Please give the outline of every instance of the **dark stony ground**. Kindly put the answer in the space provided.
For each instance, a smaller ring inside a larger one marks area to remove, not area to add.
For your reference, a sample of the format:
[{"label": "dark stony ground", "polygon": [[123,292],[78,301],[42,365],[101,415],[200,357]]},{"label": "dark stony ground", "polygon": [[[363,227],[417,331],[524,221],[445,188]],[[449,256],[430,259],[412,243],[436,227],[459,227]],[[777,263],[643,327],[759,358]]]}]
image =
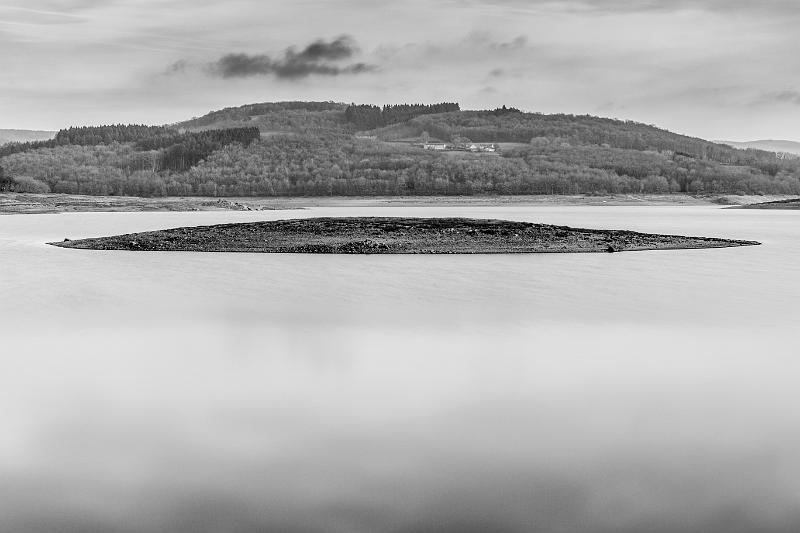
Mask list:
[{"label": "dark stony ground", "polygon": [[793,199],[767,202],[738,206],[735,208],[742,209],[776,209],[793,210],[800,209],[800,198],[795,198]]},{"label": "dark stony ground", "polygon": [[229,224],[171,229],[116,236],[49,243],[59,247],[100,250],[239,252],[370,254],[436,254],[594,252],[614,252],[632,250],[711,248],[757,245],[757,242],[698,237],[647,234],[628,231],[576,229],[568,227],[507,221],[457,218],[397,218],[371,217],[367,218],[317,218]]}]

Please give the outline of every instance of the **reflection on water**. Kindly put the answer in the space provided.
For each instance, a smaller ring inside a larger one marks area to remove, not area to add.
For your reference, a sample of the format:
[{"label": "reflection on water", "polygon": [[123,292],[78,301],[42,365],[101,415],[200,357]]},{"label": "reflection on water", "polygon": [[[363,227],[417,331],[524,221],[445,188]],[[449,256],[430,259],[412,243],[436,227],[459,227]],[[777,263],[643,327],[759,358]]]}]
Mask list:
[{"label": "reflection on water", "polygon": [[[0,216],[0,327],[3,341],[0,366],[0,532],[281,531],[313,532],[542,531],[798,531],[800,524],[800,444],[796,326],[799,321],[800,213],[737,211],[708,208],[334,208],[272,213],[165,213]],[[345,256],[92,252],[46,247],[45,241],[186,225],[287,216],[376,215],[464,215],[760,240],[765,246],[739,249],[584,255],[488,256]]]}]

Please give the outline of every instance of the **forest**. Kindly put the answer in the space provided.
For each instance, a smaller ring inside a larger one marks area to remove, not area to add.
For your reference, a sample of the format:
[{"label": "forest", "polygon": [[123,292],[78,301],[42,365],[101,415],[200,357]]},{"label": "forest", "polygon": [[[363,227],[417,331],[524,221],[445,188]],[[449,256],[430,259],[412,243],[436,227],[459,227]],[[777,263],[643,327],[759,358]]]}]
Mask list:
[{"label": "forest", "polygon": [[[11,144],[0,147],[0,190],[100,195],[168,196],[478,195],[651,193],[736,194],[800,194],[800,159],[779,159],[775,153],[756,150],[740,150],[637,123],[587,116],[534,114],[507,107],[484,111],[456,111],[457,104],[378,106],[350,106],[328,102],[285,102],[252,105],[218,111],[197,119],[167,126],[115,125],[64,129],[51,141]],[[501,143],[498,153],[433,152],[407,140],[424,139]],[[378,111],[382,118],[364,135],[365,116],[376,116]]]},{"label": "forest", "polygon": [[401,123],[423,115],[435,114],[460,111],[459,103],[442,103],[433,105],[416,104],[384,105],[383,108],[372,105],[358,105],[352,104],[345,109],[345,118],[347,122],[362,130],[369,130],[393,124]]}]

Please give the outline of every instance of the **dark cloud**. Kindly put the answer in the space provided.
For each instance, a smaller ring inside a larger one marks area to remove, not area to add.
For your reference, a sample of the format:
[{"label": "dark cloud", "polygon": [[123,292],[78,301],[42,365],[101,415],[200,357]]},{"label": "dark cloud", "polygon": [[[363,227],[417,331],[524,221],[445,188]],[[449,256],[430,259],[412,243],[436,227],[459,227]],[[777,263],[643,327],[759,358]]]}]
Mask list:
[{"label": "dark cloud", "polygon": [[299,59],[308,61],[331,60],[337,60],[351,57],[357,50],[357,46],[351,37],[347,36],[342,36],[330,42],[326,42],[323,40],[318,40],[308,46],[296,56]]},{"label": "dark cloud", "polygon": [[183,59],[182,59],[173,63],[166,68],[165,71],[166,74],[173,74],[185,71],[189,66],[189,62]]},{"label": "dark cloud", "polygon": [[509,41],[499,41],[493,38],[491,34],[484,32],[472,32],[456,45],[460,47],[465,47],[481,48],[493,52],[511,52],[517,50],[523,50],[529,47],[527,36],[520,35]]},{"label": "dark cloud", "polygon": [[783,91],[771,92],[761,95],[754,103],[755,105],[774,104],[789,104],[800,105],[800,91],[796,90],[785,90]]},{"label": "dark cloud", "polygon": [[794,90],[786,90],[768,95],[771,99],[777,102],[784,103],[790,103],[800,105],[800,91]]},{"label": "dark cloud", "polygon": [[242,53],[227,54],[208,66],[213,75],[225,78],[234,78],[271,75],[284,79],[298,79],[313,75],[334,76],[364,73],[375,69],[375,66],[360,62],[341,66],[340,61],[350,58],[358,52],[358,48],[350,36],[342,36],[332,41],[317,40],[298,52],[294,47],[287,49],[281,57],[275,58],[265,54],[257,54],[253,55]]}]

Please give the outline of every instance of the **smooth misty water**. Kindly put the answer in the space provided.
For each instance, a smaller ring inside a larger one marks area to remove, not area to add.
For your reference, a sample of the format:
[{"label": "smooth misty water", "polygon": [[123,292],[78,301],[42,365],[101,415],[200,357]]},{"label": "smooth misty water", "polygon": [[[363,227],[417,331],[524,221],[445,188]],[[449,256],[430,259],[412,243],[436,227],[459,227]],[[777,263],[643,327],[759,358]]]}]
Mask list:
[{"label": "smooth misty water", "polygon": [[[452,208],[334,208],[264,213],[108,213],[0,216],[0,532],[123,532],[334,531],[338,532],[591,531],[799,531],[800,523],[800,212],[750,211],[689,207],[562,207]],[[43,245],[47,241],[191,225],[285,217],[375,214],[413,216],[471,216],[759,240],[764,246],[733,249],[582,255],[448,256],[352,256],[99,252],[60,249]]]}]

